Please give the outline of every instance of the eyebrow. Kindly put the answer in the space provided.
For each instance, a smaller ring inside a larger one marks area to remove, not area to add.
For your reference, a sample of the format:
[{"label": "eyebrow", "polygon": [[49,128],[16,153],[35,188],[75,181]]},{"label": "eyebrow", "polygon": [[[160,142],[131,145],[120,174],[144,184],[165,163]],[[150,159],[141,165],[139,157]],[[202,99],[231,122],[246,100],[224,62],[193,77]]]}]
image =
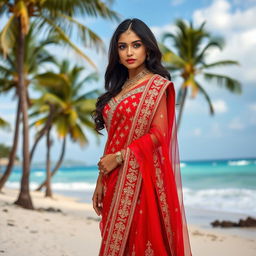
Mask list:
[{"label": "eyebrow", "polygon": [[[142,41],[142,40],[136,40],[131,43],[143,42]],[[118,44],[126,44],[128,43],[122,42],[118,42]]]}]

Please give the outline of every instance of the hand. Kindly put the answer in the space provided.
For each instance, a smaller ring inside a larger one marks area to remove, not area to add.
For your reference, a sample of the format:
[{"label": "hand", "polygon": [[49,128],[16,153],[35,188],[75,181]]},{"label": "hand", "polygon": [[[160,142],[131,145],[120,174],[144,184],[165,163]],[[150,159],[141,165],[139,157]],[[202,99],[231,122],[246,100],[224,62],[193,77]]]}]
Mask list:
[{"label": "hand", "polygon": [[108,154],[104,156],[103,156],[98,163],[99,170],[100,170],[105,174],[107,174],[117,167],[118,165],[116,158],[116,155],[114,154]]},{"label": "hand", "polygon": [[102,208],[103,192],[103,183],[100,181],[98,181],[94,192],[92,200],[93,202],[93,207],[97,215],[100,216],[102,213]]}]

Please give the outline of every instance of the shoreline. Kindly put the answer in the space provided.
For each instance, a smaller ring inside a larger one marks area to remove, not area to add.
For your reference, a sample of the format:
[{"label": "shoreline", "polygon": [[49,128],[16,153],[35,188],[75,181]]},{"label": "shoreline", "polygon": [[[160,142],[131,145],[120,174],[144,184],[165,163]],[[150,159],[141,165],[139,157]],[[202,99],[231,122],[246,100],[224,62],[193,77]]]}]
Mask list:
[{"label": "shoreline", "polygon": [[[189,225],[194,225],[204,229],[210,229],[229,234],[238,235],[242,236],[246,238],[252,238],[256,237],[256,228],[226,228],[212,227],[210,223],[217,219],[222,220],[226,220],[237,221],[241,218],[245,218],[249,216],[256,218],[256,214],[251,214],[249,215],[245,213],[229,212],[212,210],[208,209],[197,208],[189,206],[185,208],[186,214],[186,218]],[[61,195],[75,199],[77,202],[81,203],[90,204],[93,192],[85,191],[75,191],[59,190],[55,193],[58,195]],[[82,196],[80,196],[83,195],[83,199]]]},{"label": "shoreline", "polygon": [[[237,221],[242,218],[243,219],[249,216],[256,218],[256,214],[250,214],[235,212],[231,212],[233,211],[228,212],[220,210],[207,209],[197,208],[189,206],[185,206],[186,218],[188,225],[197,226],[200,228],[214,230],[218,232],[222,232],[225,234],[236,235],[241,236],[245,238],[252,238],[256,237],[256,228],[233,228],[235,227],[230,228],[212,227],[210,223],[216,219],[221,220]],[[61,197],[66,198],[70,198],[76,202],[87,205],[87,207],[91,209],[94,213],[92,206],[90,204],[93,192],[91,191],[79,191],[57,190],[56,193],[53,189],[53,196]],[[14,188],[8,188],[7,185],[6,189],[16,191],[18,190]],[[32,189],[30,193],[35,193]],[[41,193],[44,195],[44,192],[38,192]]]},{"label": "shoreline", "polygon": [[[1,246],[0,251],[2,255],[14,256],[19,255],[23,256],[30,254],[34,256],[68,256],[97,255],[100,245],[101,238],[99,228],[99,218],[94,212],[91,205],[83,202],[79,202],[79,198],[65,196],[54,193],[53,198],[45,198],[43,192],[31,192],[32,199],[36,210],[27,210],[12,204],[17,196],[18,190],[4,188],[2,193],[0,193],[0,236]],[[206,256],[227,255],[238,256],[242,255],[251,256],[256,255],[256,239],[251,237],[244,237],[241,233],[235,234],[231,234],[225,231],[214,228],[209,228],[194,224],[189,223],[188,226],[193,256]],[[38,208],[47,208],[51,207],[60,212],[51,212],[43,210],[38,210]]]}]

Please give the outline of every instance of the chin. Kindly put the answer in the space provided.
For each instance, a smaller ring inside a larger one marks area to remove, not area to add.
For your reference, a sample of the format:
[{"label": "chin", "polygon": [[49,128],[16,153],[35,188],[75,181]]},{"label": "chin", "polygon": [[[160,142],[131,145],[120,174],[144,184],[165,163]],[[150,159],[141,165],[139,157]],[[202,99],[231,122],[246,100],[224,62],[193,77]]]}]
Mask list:
[{"label": "chin", "polygon": [[137,63],[129,64],[125,63],[125,65],[123,64],[127,69],[135,69],[140,67],[144,64],[143,63],[138,65]]}]

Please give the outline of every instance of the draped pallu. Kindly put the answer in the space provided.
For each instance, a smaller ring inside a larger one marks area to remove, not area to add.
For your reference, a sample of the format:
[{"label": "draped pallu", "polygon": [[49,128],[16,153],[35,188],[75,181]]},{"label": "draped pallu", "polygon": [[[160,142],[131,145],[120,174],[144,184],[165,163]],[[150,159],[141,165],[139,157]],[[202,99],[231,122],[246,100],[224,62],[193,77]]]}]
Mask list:
[{"label": "draped pallu", "polygon": [[[105,149],[104,154],[114,153],[122,149],[126,149],[124,163],[103,177],[104,192],[102,218],[100,225],[102,241],[99,255],[106,256],[143,256],[158,256],[170,255],[175,256],[190,256],[191,253],[185,215],[182,197],[182,191],[175,116],[175,92],[173,83],[158,75],[153,75],[150,79],[141,83],[117,100],[113,97],[104,108],[103,115],[108,133],[108,138]],[[163,97],[166,97],[167,117],[163,119],[166,133],[157,125],[151,125]],[[152,139],[152,134],[157,138],[157,146]]]}]

